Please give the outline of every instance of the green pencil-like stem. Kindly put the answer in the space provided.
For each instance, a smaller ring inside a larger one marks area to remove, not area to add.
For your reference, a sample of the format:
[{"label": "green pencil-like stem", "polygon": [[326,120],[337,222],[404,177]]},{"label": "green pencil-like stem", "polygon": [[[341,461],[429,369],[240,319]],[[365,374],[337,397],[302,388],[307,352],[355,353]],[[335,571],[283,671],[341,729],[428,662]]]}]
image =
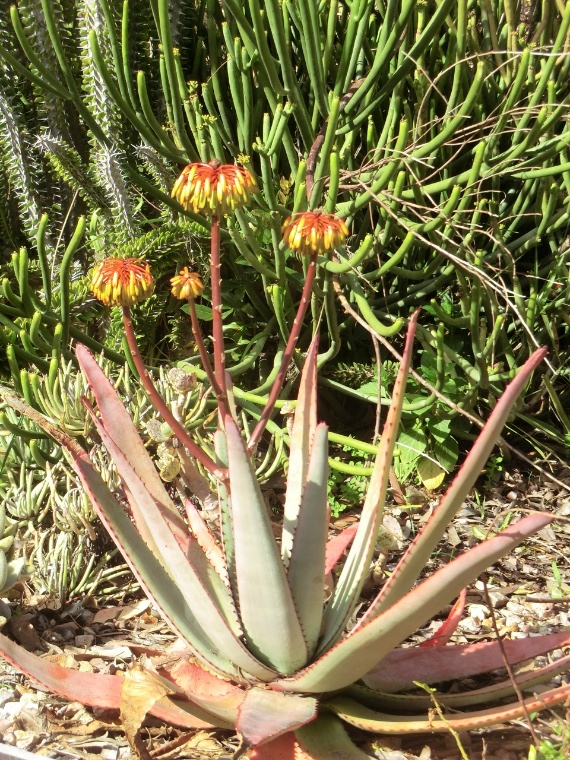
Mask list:
[{"label": "green pencil-like stem", "polygon": [[292,356],[300,333],[307,307],[309,303],[316,271],[316,253],[310,257],[305,281],[299,305],[282,359],[280,369],[269,394],[268,401],[256,426],[248,442],[248,449],[251,453],[258,443],[272,414],[275,404],[279,397]]},{"label": "green pencil-like stem", "polygon": [[187,431],[175,417],[156,389],[145,366],[139,351],[133,326],[129,306],[122,306],[123,319],[127,341],[134,364],[139,374],[141,382],[147,393],[152,403],[176,436],[194,458],[200,462],[211,474],[221,481],[226,479],[226,472],[219,468],[215,463],[196,443],[189,435]]}]

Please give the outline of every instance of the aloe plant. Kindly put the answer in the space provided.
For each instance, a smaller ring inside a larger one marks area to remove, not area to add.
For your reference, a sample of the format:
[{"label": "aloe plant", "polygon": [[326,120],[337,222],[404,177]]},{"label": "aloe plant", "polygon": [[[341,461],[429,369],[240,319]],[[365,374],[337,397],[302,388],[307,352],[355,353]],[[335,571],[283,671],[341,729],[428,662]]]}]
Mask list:
[{"label": "aloe plant", "polygon": [[[503,667],[503,651],[512,665],[570,643],[570,632],[500,643],[496,641],[458,646],[446,645],[461,615],[464,589],[493,563],[554,520],[550,514],[533,513],[457,557],[421,581],[427,560],[481,471],[520,392],[546,354],[539,348],[508,386],[445,496],[370,604],[353,620],[369,570],[383,514],[390,464],[397,435],[418,313],[410,321],[402,362],[358,527],[329,540],[327,493],[327,426],[317,422],[317,338],[313,342],[305,360],[290,438],[289,469],[281,540],[276,540],[245,438],[224,401],[217,438],[222,545],[189,499],[184,504],[187,520],[172,500],[114,388],[87,349],[79,344],[75,353],[94,395],[99,415],[85,400],[90,416],[121,477],[131,513],[103,481],[86,452],[72,438],[6,388],[0,393],[7,404],[30,418],[66,450],[98,514],[146,592],[183,643],[175,659],[151,657],[124,677],[70,671],[27,652],[2,634],[0,644],[3,655],[18,668],[61,695],[91,705],[121,709],[132,739],[146,712],[179,726],[234,728],[243,740],[236,757],[246,754],[258,760],[295,757],[330,758],[333,749],[347,758],[365,757],[342,727],[343,722],[377,733],[431,732],[486,726],[561,702],[570,694],[567,684],[501,707],[486,707],[492,701],[504,700],[516,691],[510,680],[472,691],[437,696],[439,706],[452,711],[439,718],[430,717],[431,696],[409,692],[417,681],[427,684],[459,679]],[[404,641],[460,594],[460,600],[430,646],[403,646]],[[568,667],[569,657],[517,676],[519,689],[531,689]],[[325,580],[338,565],[332,595],[326,600]],[[135,681],[138,686],[136,708],[132,705]]]}]

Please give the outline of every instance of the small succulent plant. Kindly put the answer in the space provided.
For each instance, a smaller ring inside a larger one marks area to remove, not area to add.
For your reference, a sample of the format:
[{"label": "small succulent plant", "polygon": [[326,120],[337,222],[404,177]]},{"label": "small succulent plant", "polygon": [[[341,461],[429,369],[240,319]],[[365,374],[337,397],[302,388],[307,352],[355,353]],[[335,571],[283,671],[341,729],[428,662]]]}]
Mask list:
[{"label": "small succulent plant", "polygon": [[[306,355],[291,431],[288,474],[281,536],[276,537],[255,472],[253,456],[277,397],[299,333],[292,330],[283,365],[257,427],[247,440],[238,425],[223,364],[222,323],[213,325],[214,365],[212,369],[191,304],[200,289],[181,272],[172,286],[189,301],[196,341],[219,405],[214,457],[201,450],[157,396],[142,364],[136,364],[146,389],[178,441],[217,482],[220,535],[210,528],[191,500],[174,503],[117,393],[86,347],[77,346],[77,358],[93,392],[98,412],[84,399],[94,425],[121,478],[128,505],[108,488],[87,454],[76,441],[9,391],[1,391],[5,402],[34,421],[66,450],[96,511],[144,589],[182,642],[175,656],[147,658],[123,676],[70,672],[25,651],[5,636],[0,636],[0,650],[9,661],[59,694],[92,705],[120,709],[131,742],[147,712],[182,727],[235,729],[243,742],[234,756],[263,760],[367,758],[351,740],[343,723],[377,733],[434,732],[490,725],[564,701],[570,693],[569,684],[497,708],[486,706],[543,682],[569,666],[570,656],[517,676],[518,686],[508,680],[473,691],[438,695],[439,718],[432,715],[432,696],[413,689],[416,682],[430,684],[460,679],[521,662],[570,643],[569,631],[508,642],[447,645],[462,615],[466,587],[501,557],[553,521],[551,514],[532,513],[424,577],[426,563],[484,466],[520,392],[545,355],[543,348],[536,351],[507,388],[444,497],[372,600],[361,608],[361,593],[368,578],[382,521],[393,452],[397,437],[418,314],[411,316],[401,365],[358,525],[329,538],[327,425],[317,422],[317,337]],[[314,271],[317,255],[344,242],[346,226],[332,215],[287,221],[284,229],[293,248],[307,254]],[[404,646],[407,639],[459,596],[442,628],[424,646]],[[135,362],[140,361],[129,325],[129,307],[138,297],[137,285],[122,268],[125,286],[112,297],[124,310],[126,330]],[[212,257],[212,312],[220,316],[218,251]],[[213,195],[201,204],[212,212],[213,227],[220,226]],[[306,308],[313,270],[296,319],[297,326]],[[210,176],[205,168],[186,173],[184,178]],[[144,269],[144,288],[150,290],[149,273]],[[202,198],[186,188],[183,198]],[[240,200],[237,190],[229,196],[234,205]],[[219,246],[219,235],[213,234],[212,247]],[[229,170],[215,176],[233,177]]]}]

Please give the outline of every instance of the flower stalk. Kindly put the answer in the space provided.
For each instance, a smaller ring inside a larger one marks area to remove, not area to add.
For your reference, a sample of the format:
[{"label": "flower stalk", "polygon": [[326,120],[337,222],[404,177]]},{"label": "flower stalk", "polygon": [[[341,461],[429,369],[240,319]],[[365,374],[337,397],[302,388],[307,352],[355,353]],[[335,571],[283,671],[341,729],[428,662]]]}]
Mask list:
[{"label": "flower stalk", "polygon": [[220,480],[225,480],[226,474],[224,470],[218,467],[215,463],[192,438],[181,423],[173,414],[158,392],[147,370],[139,350],[133,325],[129,305],[122,306],[123,320],[127,342],[137,372],[150,400],[179,440],[187,449],[192,456],[198,461],[214,476]]}]

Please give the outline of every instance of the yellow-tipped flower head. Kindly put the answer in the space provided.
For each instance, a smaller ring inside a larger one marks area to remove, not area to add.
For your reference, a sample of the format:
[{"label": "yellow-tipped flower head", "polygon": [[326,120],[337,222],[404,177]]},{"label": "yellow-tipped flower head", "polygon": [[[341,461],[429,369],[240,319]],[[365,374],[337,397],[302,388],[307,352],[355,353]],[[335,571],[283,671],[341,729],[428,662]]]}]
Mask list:
[{"label": "yellow-tipped flower head", "polygon": [[179,274],[170,279],[172,295],[176,298],[183,300],[194,299],[202,295],[204,289],[204,285],[199,275],[195,272],[190,271],[188,267],[184,267]]},{"label": "yellow-tipped flower head", "polygon": [[127,307],[137,303],[147,298],[153,293],[154,281],[147,262],[132,258],[107,258],[98,263],[94,268],[91,283],[91,292],[106,306],[118,306]]},{"label": "yellow-tipped flower head", "polygon": [[293,215],[287,218],[282,228],[284,241],[289,248],[301,255],[317,255],[329,252],[343,245],[348,235],[348,229],[344,221],[336,215],[322,212],[307,211]]},{"label": "yellow-tipped flower head", "polygon": [[209,163],[194,163],[187,165],[175,183],[171,195],[177,199],[184,209],[210,216],[225,216],[249,202],[253,193],[257,191],[256,181],[250,171],[239,165],[223,164],[216,160]]}]

